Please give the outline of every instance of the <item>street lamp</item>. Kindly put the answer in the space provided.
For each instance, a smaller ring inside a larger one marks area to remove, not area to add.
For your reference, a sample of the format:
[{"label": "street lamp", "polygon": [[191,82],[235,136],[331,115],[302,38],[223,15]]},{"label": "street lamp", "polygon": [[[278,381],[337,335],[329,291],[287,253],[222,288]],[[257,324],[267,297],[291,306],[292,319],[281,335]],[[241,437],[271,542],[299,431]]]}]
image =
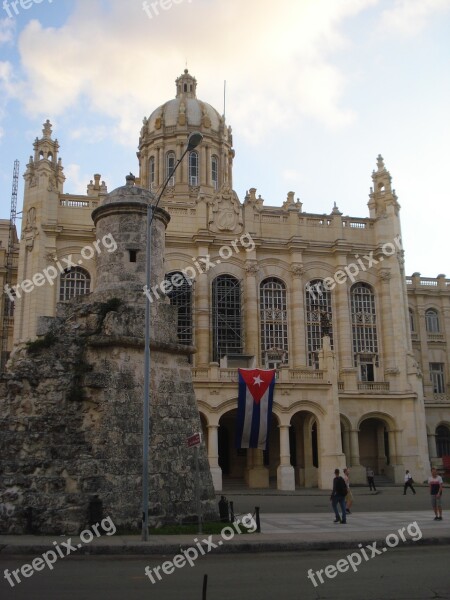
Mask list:
[{"label": "street lamp", "polygon": [[194,132],[189,137],[187,147],[178,161],[168,174],[163,186],[157,197],[155,205],[148,204],[147,211],[147,229],[146,252],[146,285],[145,326],[144,380],[143,426],[143,462],[142,485],[142,540],[147,542],[148,538],[149,482],[149,445],[150,413],[150,302],[149,293],[151,285],[151,240],[152,224],[155,213],[162,196],[170,180],[181,163],[186,154],[196,148],[201,142],[203,138],[202,134],[198,132]]}]

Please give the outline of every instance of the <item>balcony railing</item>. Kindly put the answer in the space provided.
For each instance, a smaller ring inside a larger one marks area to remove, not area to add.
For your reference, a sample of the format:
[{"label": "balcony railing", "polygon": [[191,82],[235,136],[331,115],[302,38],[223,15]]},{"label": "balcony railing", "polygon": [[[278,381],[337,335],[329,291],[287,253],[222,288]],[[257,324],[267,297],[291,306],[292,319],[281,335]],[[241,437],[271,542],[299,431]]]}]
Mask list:
[{"label": "balcony railing", "polygon": [[372,393],[381,393],[388,392],[390,388],[389,382],[358,382],[358,390],[367,392]]}]

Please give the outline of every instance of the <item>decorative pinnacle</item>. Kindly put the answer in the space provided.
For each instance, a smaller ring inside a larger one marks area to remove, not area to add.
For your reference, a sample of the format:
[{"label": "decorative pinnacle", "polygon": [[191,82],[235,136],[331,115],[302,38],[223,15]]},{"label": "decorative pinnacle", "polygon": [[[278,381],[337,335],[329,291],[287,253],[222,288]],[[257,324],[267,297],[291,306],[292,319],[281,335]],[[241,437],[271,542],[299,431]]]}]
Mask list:
[{"label": "decorative pinnacle", "polygon": [[129,175],[126,176],[126,185],[131,187],[135,185],[135,182],[136,178],[130,171]]},{"label": "decorative pinnacle", "polygon": [[385,168],[383,157],[382,157],[380,153],[377,158],[377,164],[378,170],[379,172],[384,170]]},{"label": "decorative pinnacle", "polygon": [[43,125],[43,131],[42,129],[44,139],[51,139],[52,129],[52,125],[49,120],[48,118],[45,123]]}]

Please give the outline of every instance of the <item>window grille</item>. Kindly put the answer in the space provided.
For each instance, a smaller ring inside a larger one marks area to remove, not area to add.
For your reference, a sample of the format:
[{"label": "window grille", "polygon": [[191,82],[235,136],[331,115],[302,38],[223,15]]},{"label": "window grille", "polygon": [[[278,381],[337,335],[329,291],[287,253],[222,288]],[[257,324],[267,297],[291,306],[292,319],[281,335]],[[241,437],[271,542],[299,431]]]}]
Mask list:
[{"label": "window grille", "polygon": [[261,339],[261,348],[262,362],[268,368],[275,368],[279,363],[286,364],[288,361],[288,334],[287,319],[286,286],[282,281],[276,278],[269,278],[262,282],[260,288],[260,317]]},{"label": "window grille", "polygon": [[[353,286],[351,290],[351,309],[352,331],[354,359],[355,366],[358,366],[358,356],[360,355],[371,355],[374,362],[377,364],[378,358],[378,344],[376,320],[375,298],[371,286],[365,283],[358,283]],[[363,360],[367,364],[367,356]]]},{"label": "window grille", "polygon": [[222,357],[228,354],[243,354],[242,321],[241,292],[241,285],[238,279],[230,275],[221,275],[214,279],[212,285],[213,309],[212,313],[213,355],[213,360],[218,363]]},{"label": "window grille", "polygon": [[60,288],[59,301],[66,301],[76,296],[84,295],[90,293],[91,279],[88,271],[80,267],[74,267],[67,270],[60,276]]},{"label": "window grille", "polygon": [[306,310],[307,338],[308,365],[319,369],[318,351],[322,348],[322,338],[327,332],[330,337],[331,347],[333,348],[332,314],[331,293],[325,286],[322,280],[318,279],[309,282],[305,288],[306,300],[305,304]]},{"label": "window grille", "polygon": [[[178,339],[181,344],[188,345],[193,345],[193,309],[192,302],[193,298],[192,289],[193,282],[187,279],[183,273],[175,271],[166,275],[165,279],[172,283],[172,290],[167,292],[171,305],[178,307],[178,323],[177,327]],[[174,285],[182,281],[182,285]]]}]

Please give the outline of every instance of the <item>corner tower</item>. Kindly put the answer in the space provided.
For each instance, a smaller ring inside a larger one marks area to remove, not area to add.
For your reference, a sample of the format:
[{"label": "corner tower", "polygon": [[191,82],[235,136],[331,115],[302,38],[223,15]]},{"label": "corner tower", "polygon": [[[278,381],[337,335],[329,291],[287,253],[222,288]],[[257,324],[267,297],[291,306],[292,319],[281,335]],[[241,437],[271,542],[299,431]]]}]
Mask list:
[{"label": "corner tower", "polygon": [[170,182],[165,194],[165,200],[176,199],[185,199],[200,195],[211,196],[225,184],[232,189],[232,167],[234,155],[231,128],[226,126],[225,119],[210,104],[197,99],[197,80],[186,70],[176,81],[176,96],[153,111],[149,118],[144,118],[140,136],[138,153],[140,173],[139,185],[156,192],[161,187],[170,171],[180,158],[186,145],[189,134],[198,130],[204,135],[204,140],[200,148],[187,154],[176,173]]}]

